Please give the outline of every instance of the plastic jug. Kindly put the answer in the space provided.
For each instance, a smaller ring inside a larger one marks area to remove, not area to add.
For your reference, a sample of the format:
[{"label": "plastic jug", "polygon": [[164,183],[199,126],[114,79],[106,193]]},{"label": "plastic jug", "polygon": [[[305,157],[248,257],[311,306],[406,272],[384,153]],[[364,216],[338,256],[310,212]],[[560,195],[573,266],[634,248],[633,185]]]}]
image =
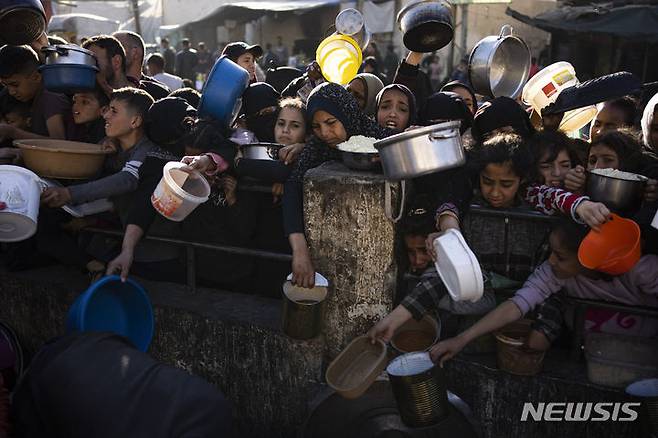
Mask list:
[{"label": "plastic jug", "polygon": [[321,42],[316,51],[316,59],[324,76],[328,81],[344,85],[348,84],[357,74],[362,62],[362,52],[357,42],[349,36],[337,34],[333,34]]}]

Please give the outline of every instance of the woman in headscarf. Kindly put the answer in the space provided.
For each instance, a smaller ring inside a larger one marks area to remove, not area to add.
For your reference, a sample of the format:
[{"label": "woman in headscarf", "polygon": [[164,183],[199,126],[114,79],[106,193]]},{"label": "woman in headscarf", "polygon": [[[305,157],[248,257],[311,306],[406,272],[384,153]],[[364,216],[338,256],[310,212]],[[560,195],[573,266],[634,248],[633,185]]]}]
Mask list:
[{"label": "woman in headscarf", "polygon": [[307,115],[313,135],[302,152],[290,177],[285,185],[283,200],[284,220],[284,228],[293,252],[293,284],[308,288],[314,287],[315,273],[304,233],[303,208],[303,179],[306,171],[328,161],[340,159],[336,146],[356,134],[379,139],[392,135],[393,131],[381,127],[361,110],[353,96],[342,86],[332,83],[325,83],[312,90],[307,103]]},{"label": "woman in headscarf", "polygon": [[456,93],[461,96],[464,101],[473,115],[476,113],[478,108],[476,95],[472,87],[465,83],[458,81],[451,81],[443,86],[440,91],[443,92],[452,92]]},{"label": "woman in headscarf", "polygon": [[473,121],[472,132],[473,139],[479,143],[483,142],[488,138],[498,133],[510,132],[515,133],[526,139],[532,135],[535,130],[531,123],[528,115],[518,103],[512,99],[507,97],[499,97],[482,105],[476,113]]},{"label": "woman in headscarf", "polygon": [[275,143],[274,133],[278,112],[278,102],[280,98],[280,94],[269,84],[262,82],[258,82],[250,85],[243,94],[243,108],[246,120],[246,126],[249,131],[253,132],[259,142]]},{"label": "woman in headscarf", "polygon": [[392,84],[383,88],[376,97],[376,114],[378,124],[383,127],[398,131],[403,131],[416,122],[417,114],[416,101],[414,95],[406,86],[399,84]]},{"label": "woman in headscarf", "polygon": [[418,122],[420,125],[427,126],[447,121],[459,120],[461,123],[459,132],[463,135],[472,125],[473,117],[465,102],[459,94],[451,92],[438,92],[431,95],[424,104],[419,113]]},{"label": "woman in headscarf", "polygon": [[643,137],[643,141],[646,148],[655,153],[658,153],[658,117],[656,117],[658,102],[658,94],[655,94],[648,102],[644,110],[641,122]]},{"label": "woman in headscarf", "polygon": [[355,98],[360,108],[367,116],[374,116],[376,111],[376,105],[375,98],[384,87],[384,85],[380,78],[370,73],[360,73],[348,84],[347,89]]}]

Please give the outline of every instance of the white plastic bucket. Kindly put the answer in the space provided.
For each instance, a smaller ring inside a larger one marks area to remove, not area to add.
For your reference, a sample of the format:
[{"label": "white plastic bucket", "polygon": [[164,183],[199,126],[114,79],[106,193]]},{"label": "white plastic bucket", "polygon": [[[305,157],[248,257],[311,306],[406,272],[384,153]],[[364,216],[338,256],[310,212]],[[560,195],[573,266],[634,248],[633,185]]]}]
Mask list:
[{"label": "white plastic bucket", "polygon": [[29,170],[21,167],[3,164],[0,168],[0,202],[6,203],[6,208],[0,211],[0,242],[16,242],[25,240],[31,237],[36,233],[41,191],[41,185],[39,177]]},{"label": "white plastic bucket", "polygon": [[657,210],[652,221],[651,225],[656,229],[658,229],[658,210]]},{"label": "white plastic bucket", "polygon": [[193,172],[189,173],[179,169],[186,166],[183,162],[172,162],[167,163],[164,167],[163,172],[163,177],[154,191],[151,197],[151,201],[153,206],[161,215],[170,220],[178,222],[183,220],[199,205],[207,201],[210,194],[210,186],[204,177],[198,172]]},{"label": "white plastic bucket", "polygon": [[[579,84],[574,67],[570,63],[562,61],[550,65],[541,70],[527,82],[523,89],[522,99],[525,104],[530,105],[537,114],[541,116],[541,110],[556,101],[558,96],[564,89]],[[588,123],[595,117],[597,111],[595,106],[591,105],[586,107],[576,109],[565,113],[559,127],[560,131],[569,132],[579,130]]]},{"label": "white plastic bucket", "polygon": [[579,84],[574,67],[569,62],[557,62],[546,67],[533,76],[526,84],[523,89],[522,95],[522,99],[525,104],[532,106],[534,110],[541,114],[541,110],[556,100],[560,92],[566,88]]}]

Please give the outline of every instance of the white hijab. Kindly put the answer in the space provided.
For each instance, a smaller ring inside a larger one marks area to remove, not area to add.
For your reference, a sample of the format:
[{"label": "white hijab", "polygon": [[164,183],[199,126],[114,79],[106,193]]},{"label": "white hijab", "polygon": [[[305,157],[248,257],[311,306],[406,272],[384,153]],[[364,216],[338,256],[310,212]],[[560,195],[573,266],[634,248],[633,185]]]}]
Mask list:
[{"label": "white hijab", "polygon": [[650,131],[657,105],[658,105],[658,92],[650,99],[645,108],[641,122],[644,143],[646,147],[653,151],[658,151],[658,145],[653,145],[649,142],[651,142]]}]

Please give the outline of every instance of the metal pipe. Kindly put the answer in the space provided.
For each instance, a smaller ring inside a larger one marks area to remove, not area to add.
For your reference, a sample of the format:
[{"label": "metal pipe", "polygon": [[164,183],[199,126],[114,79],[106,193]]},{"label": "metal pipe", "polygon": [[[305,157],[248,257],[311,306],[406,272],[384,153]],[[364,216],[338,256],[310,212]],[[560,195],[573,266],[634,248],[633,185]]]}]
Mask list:
[{"label": "metal pipe", "polygon": [[585,306],[586,307],[600,308],[614,310],[634,314],[640,316],[644,316],[658,318],[658,308],[645,306],[633,306],[619,303],[571,297],[566,297],[567,301],[572,304]]},{"label": "metal pipe", "polygon": [[[253,257],[285,262],[292,262],[292,255],[288,254],[271,252],[262,250],[245,248],[223,245],[217,245],[194,242],[170,238],[151,236],[145,236],[146,240],[183,246],[190,246],[196,249],[204,249],[233,254]],[[94,228],[85,228],[81,231],[120,237],[123,237],[123,231],[113,230],[109,230]]]}]

